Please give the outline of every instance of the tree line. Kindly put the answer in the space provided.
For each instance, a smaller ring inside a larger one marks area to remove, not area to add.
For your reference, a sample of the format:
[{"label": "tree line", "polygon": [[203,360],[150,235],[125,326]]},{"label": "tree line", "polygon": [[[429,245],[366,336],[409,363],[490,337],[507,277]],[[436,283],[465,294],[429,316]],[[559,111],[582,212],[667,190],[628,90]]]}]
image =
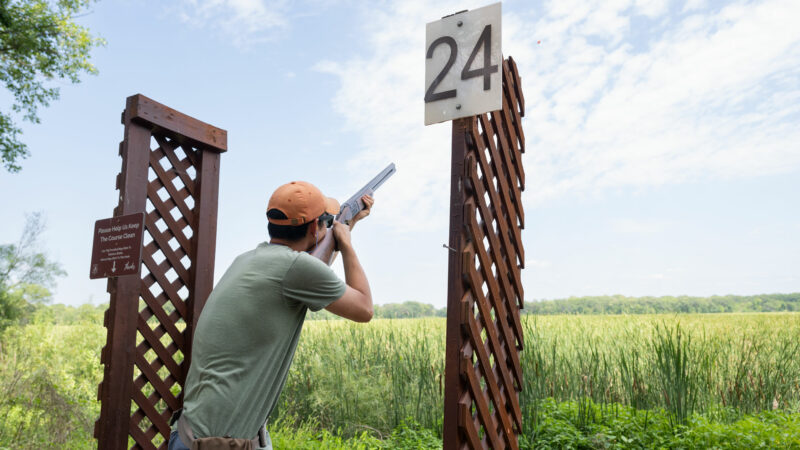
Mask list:
[{"label": "tree line", "polygon": [[684,296],[638,297],[629,297],[620,295],[602,296],[571,297],[566,299],[533,301],[526,302],[524,313],[549,315],[560,314],[651,314],[678,313],[715,313],[800,311],[800,293],[791,293],[787,294],[765,294],[746,296],[731,295],[703,297]]},{"label": "tree line", "polygon": [[[446,308],[437,309],[434,305],[413,301],[406,301],[401,303],[391,303],[380,305],[374,305],[374,318],[398,319],[410,318],[433,317],[446,317]],[[307,315],[307,320],[315,320],[338,319],[335,315],[323,309],[316,312],[309,311]]]}]

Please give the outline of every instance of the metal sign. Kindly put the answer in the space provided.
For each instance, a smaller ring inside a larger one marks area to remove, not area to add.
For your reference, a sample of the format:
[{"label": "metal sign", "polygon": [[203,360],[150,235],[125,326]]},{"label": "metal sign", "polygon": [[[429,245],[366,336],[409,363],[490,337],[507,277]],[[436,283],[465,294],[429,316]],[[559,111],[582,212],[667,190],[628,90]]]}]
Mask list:
[{"label": "metal sign", "polygon": [[427,24],[426,33],[425,95],[425,125],[466,117],[502,109],[502,99],[501,2],[474,10],[461,12]]},{"label": "metal sign", "polygon": [[133,214],[96,221],[95,225],[90,273],[90,279],[113,277],[126,275],[139,274],[141,259],[144,219],[144,213],[135,213]]}]

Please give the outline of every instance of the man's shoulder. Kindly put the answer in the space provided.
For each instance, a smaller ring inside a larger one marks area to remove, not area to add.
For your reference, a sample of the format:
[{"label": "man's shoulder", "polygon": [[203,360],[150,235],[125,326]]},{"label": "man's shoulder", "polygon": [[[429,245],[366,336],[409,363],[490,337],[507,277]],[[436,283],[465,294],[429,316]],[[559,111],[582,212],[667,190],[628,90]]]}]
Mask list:
[{"label": "man's shoulder", "polygon": [[315,272],[320,271],[325,271],[323,272],[331,271],[330,267],[317,258],[306,252],[296,252],[297,254],[292,265],[292,270],[299,270]]},{"label": "man's shoulder", "polygon": [[302,253],[282,245],[270,244],[265,242],[256,246],[256,247],[237,256],[236,261],[245,262],[268,262],[271,264],[280,263],[282,262],[291,265]]}]

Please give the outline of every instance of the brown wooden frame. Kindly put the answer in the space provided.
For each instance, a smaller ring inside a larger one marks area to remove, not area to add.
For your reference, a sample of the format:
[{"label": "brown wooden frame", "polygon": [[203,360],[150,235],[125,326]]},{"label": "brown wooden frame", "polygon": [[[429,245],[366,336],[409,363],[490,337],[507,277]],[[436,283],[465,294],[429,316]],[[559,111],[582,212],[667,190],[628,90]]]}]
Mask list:
[{"label": "brown wooden frame", "polygon": [[453,121],[449,256],[445,384],[445,403],[443,433],[444,449],[485,448],[519,448],[518,436],[522,429],[522,416],[519,400],[522,378],[519,354],[523,347],[523,335],[520,318],[524,295],[520,272],[524,265],[524,249],[520,234],[525,222],[521,193],[524,189],[525,178],[521,158],[526,148],[521,120],[524,115],[524,100],[515,61],[510,57],[503,63],[503,109]]},{"label": "brown wooden frame", "polygon": [[200,313],[213,285],[220,153],[227,151],[227,131],[211,126],[138,94],[128,97],[122,119],[125,129],[119,152],[122,159],[122,172],[116,177],[120,203],[114,210],[114,217],[139,212],[146,213],[141,274],[109,278],[110,305],[103,320],[108,330],[107,343],[101,353],[101,363],[105,365],[104,378],[97,391],[102,410],[94,428],[99,449],[121,449],[129,447],[147,449],[166,448],[170,432],[168,422],[172,412],[182,406],[182,390],[190,361],[192,333]]}]

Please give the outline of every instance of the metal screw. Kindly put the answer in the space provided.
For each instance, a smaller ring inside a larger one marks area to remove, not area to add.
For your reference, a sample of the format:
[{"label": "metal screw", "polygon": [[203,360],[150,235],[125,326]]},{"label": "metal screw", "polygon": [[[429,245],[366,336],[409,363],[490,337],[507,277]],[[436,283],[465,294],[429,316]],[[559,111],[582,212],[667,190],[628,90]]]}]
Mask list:
[{"label": "metal screw", "polygon": [[456,107],[457,110],[460,110],[462,106],[460,105],[462,104],[457,104]]},{"label": "metal screw", "polygon": [[457,24],[458,27],[461,27],[463,25],[463,21],[458,21]]}]

